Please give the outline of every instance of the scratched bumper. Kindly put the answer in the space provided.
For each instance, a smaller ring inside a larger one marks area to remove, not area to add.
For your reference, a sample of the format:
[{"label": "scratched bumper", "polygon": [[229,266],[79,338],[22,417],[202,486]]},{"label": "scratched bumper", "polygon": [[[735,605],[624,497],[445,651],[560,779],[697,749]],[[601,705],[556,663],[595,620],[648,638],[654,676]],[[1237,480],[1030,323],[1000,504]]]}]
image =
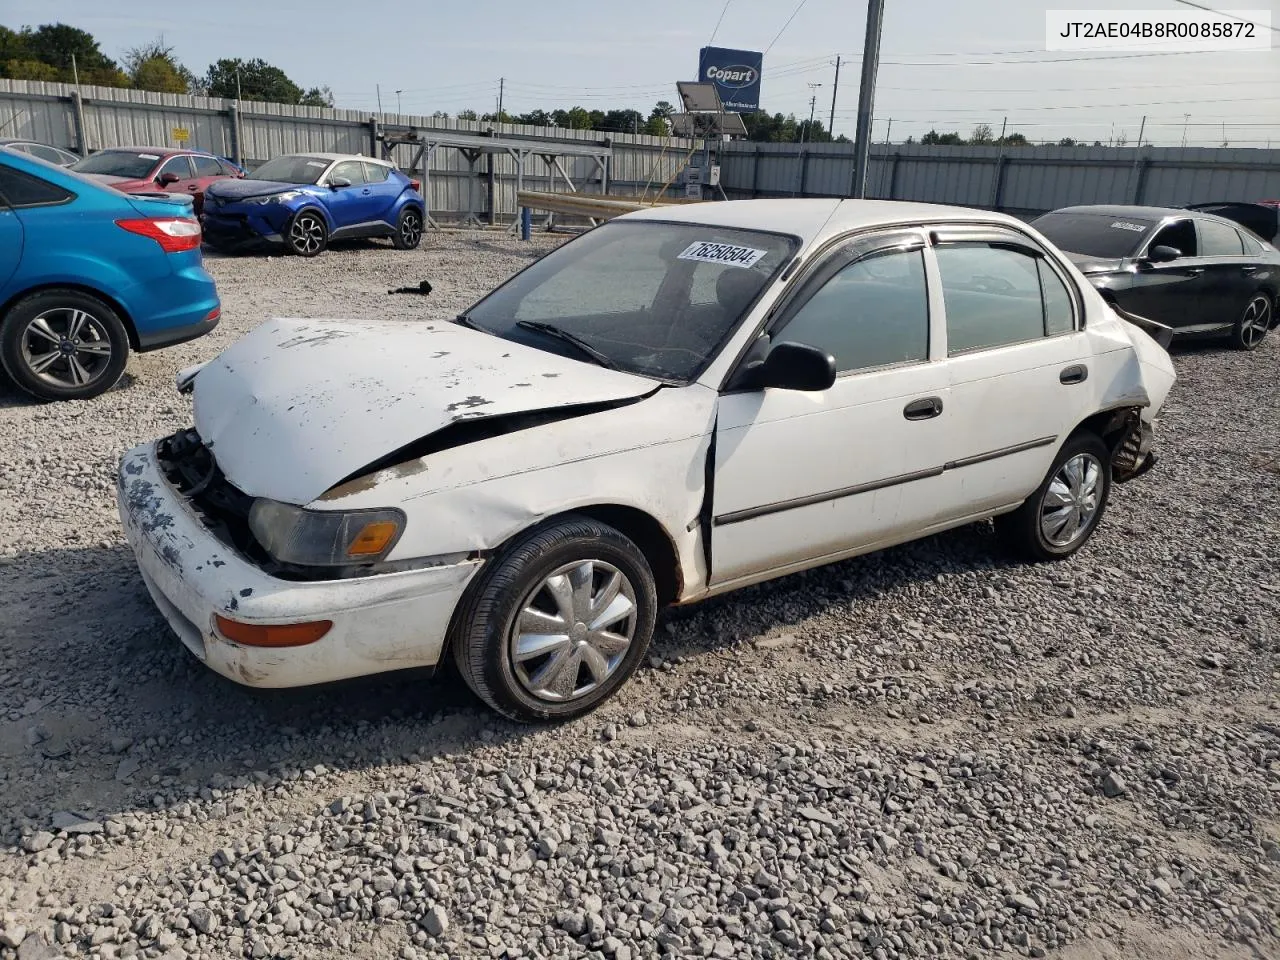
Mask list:
[{"label": "scratched bumper", "polygon": [[[273,578],[215,538],[159,471],[153,444],[147,443],[124,454],[117,478],[117,497],[123,526],[149,593],[185,647],[210,668],[236,682],[255,687],[296,687],[405,668],[435,665],[440,658],[450,618],[465,587],[480,567],[479,561],[353,579],[302,583]],[[241,645],[223,638],[214,627],[215,613],[256,625],[331,619],[334,627],[319,641],[301,648],[267,649]]]}]

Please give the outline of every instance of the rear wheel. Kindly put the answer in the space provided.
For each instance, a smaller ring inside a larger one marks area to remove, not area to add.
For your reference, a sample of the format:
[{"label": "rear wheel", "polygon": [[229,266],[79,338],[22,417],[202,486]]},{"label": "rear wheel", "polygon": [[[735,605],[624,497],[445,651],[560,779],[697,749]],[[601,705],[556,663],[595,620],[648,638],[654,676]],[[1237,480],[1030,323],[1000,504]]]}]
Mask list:
[{"label": "rear wheel", "polygon": [[128,336],[122,320],[112,308],[97,298],[78,290],[54,289],[39,292],[23,299],[13,306],[0,324],[0,364],[19,387],[36,397],[47,400],[87,399],[102,394],[117,382],[125,369],[128,353]]},{"label": "rear wheel", "polygon": [[570,516],[530,531],[516,541],[480,575],[456,614],[451,639],[453,658],[465,681],[482,701],[507,717],[524,722],[577,717],[590,711],[614,693],[631,676],[648,647],[656,620],[657,602],[653,575],[642,552],[618,530],[586,517]]},{"label": "rear wheel", "polygon": [[286,240],[291,251],[299,256],[312,257],[319,255],[327,246],[327,227],[321,215],[313,210],[303,210],[294,216],[289,225]]},{"label": "rear wheel", "polygon": [[1088,541],[1102,519],[1108,502],[1111,485],[1110,453],[1102,440],[1092,433],[1077,433],[1063,445],[1040,487],[1016,511],[995,518],[997,530],[1013,549],[1032,560],[1059,560],[1073,555]]},{"label": "rear wheel", "polygon": [[1238,349],[1247,351],[1255,349],[1262,341],[1272,325],[1273,305],[1269,295],[1260,291],[1252,298],[1234,327],[1230,336],[1232,344]]},{"label": "rear wheel", "polygon": [[415,249],[419,244],[422,238],[424,225],[421,213],[415,207],[405,207],[400,214],[393,237],[394,246],[398,249],[405,250]]}]

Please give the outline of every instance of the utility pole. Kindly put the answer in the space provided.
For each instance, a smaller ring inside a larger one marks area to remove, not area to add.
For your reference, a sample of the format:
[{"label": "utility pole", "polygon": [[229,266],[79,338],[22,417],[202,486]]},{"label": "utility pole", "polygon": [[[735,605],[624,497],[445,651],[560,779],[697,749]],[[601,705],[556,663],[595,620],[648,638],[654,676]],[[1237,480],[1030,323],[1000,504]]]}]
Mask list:
[{"label": "utility pole", "polygon": [[806,135],[811,139],[811,134],[813,125],[816,106],[816,90],[822,85],[819,83],[809,83],[808,85],[813,92],[811,96],[811,111],[808,126],[802,135],[801,143],[805,142]]},{"label": "utility pole", "polygon": [[882,29],[883,9],[884,0],[867,0],[867,16],[857,118],[854,171],[849,195],[854,198],[865,198],[869,159],[870,137],[875,87],[878,70],[880,41]]},{"label": "utility pole", "polygon": [[835,73],[834,77],[830,117],[828,131],[834,140],[834,123],[841,62],[841,58],[838,54],[835,64]]},{"label": "utility pole", "polygon": [[375,88],[377,100],[378,113],[381,115],[382,111],[382,107],[380,95],[380,85],[375,83]]},{"label": "utility pole", "polygon": [[242,100],[241,91],[241,80],[239,67],[237,65],[236,72],[236,76],[237,104]]},{"label": "utility pole", "polygon": [[78,69],[74,52],[71,55],[74,81],[75,85],[79,88],[79,82]]},{"label": "utility pole", "polygon": [[821,87],[821,83],[808,83],[811,93],[810,103],[811,109],[809,121],[807,126],[802,127],[797,158],[798,165],[796,186],[791,196],[795,197],[803,186],[806,156],[803,148],[813,123],[816,107],[816,90]]},{"label": "utility pole", "polygon": [[1141,122],[1139,135],[1138,138],[1137,145],[1140,149],[1143,144],[1143,140],[1145,129],[1146,116],[1144,115]]},{"label": "utility pole", "polygon": [[500,83],[498,101],[498,122],[502,122],[504,99],[505,78],[500,77]]},{"label": "utility pole", "polygon": [[891,142],[890,138],[892,125],[892,118],[890,117],[887,122],[885,145]]},{"label": "utility pole", "polygon": [[1184,124],[1182,136],[1181,146],[1185,148],[1187,145],[1187,126],[1190,114],[1188,113],[1184,113]]}]

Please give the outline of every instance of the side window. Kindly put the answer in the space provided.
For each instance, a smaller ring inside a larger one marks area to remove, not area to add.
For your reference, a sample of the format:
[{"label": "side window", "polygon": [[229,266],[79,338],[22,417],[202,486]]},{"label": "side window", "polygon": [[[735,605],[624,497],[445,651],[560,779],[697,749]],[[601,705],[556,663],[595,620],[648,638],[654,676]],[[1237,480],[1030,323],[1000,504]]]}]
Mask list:
[{"label": "side window", "polygon": [[1193,222],[1189,220],[1182,220],[1166,226],[1157,232],[1147,247],[1148,251],[1156,246],[1168,246],[1178,250],[1182,257],[1193,257],[1198,256],[1197,249],[1196,232]]},{"label": "side window", "polygon": [[977,349],[990,348],[1036,340],[1045,335],[1045,306],[1041,286],[1039,258],[1016,250],[979,243],[940,244],[935,250],[941,277],[947,321],[948,349],[951,355]]},{"label": "side window", "polygon": [[1262,248],[1255,238],[1243,231],[1238,231],[1242,243],[1242,247],[1246,256],[1257,256],[1262,252]]},{"label": "side window", "polygon": [[387,180],[391,169],[380,164],[368,163],[363,163],[366,178],[368,183],[379,183]]},{"label": "side window", "polygon": [[1063,280],[1044,259],[1038,259],[1036,263],[1038,268],[1044,308],[1045,334],[1050,336],[1071,332],[1075,327],[1074,315],[1071,296]]},{"label": "side window", "polygon": [[216,158],[209,156],[192,156],[191,160],[194,166],[196,178],[218,177],[223,175],[221,166]]},{"label": "side window", "polygon": [[1233,227],[1213,221],[1201,220],[1197,222],[1200,238],[1200,256],[1241,256],[1244,250],[1239,233]]},{"label": "side window", "polygon": [[191,167],[186,155],[171,158],[165,162],[157,173],[157,178],[167,173],[171,173],[177,176],[179,180],[187,180],[192,178]]},{"label": "side window", "polygon": [[808,298],[772,337],[773,342],[794,341],[824,349],[834,356],[839,374],[876,367],[925,360],[928,356],[929,310],[922,250],[888,249],[870,254],[843,267]]},{"label": "side window", "polygon": [[0,164],[0,200],[12,207],[35,207],[61,204],[74,199],[74,194],[56,185]]},{"label": "side window", "polygon": [[236,169],[234,165],[220,158],[217,161],[220,171],[223,175],[235,177],[240,176],[240,171]]},{"label": "side window", "polygon": [[350,181],[353,185],[365,183],[364,166],[360,161],[344,161],[335,165],[328,178],[330,182],[338,178],[344,178]]},{"label": "side window", "polygon": [[33,144],[27,148],[31,154],[38,158],[54,164],[60,164],[62,161],[62,157],[56,149],[37,144]]}]

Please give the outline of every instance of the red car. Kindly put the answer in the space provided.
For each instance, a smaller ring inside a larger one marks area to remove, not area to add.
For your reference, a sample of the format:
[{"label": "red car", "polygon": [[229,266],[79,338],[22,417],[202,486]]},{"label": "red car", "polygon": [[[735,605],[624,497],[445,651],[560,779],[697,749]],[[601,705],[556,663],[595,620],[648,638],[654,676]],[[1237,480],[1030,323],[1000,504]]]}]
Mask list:
[{"label": "red car", "polygon": [[149,147],[123,147],[104,149],[76,162],[69,169],[92,177],[127,194],[155,194],[161,191],[192,196],[196,215],[202,212],[204,190],[209,184],[218,180],[243,177],[243,171],[224,159],[202,151]]}]

